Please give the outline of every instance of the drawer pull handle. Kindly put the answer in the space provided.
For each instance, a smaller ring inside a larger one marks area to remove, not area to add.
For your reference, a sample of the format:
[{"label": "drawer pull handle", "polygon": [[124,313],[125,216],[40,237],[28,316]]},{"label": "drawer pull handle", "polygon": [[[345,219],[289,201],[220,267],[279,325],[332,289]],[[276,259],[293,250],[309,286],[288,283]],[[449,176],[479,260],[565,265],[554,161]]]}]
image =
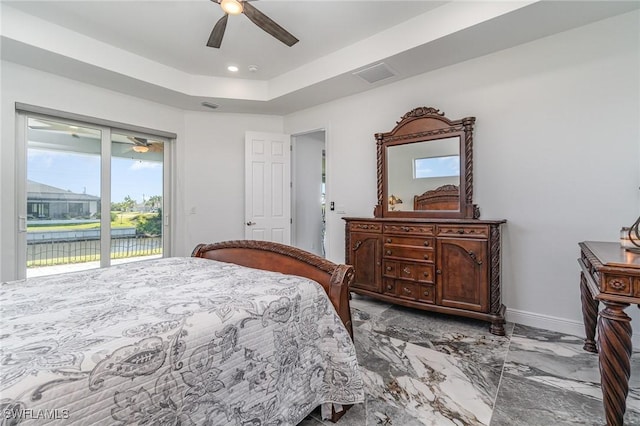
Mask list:
[{"label": "drawer pull handle", "polygon": [[441,275],[442,273],[442,271],[438,269],[437,271],[436,269],[436,274]]},{"label": "drawer pull handle", "polygon": [[412,292],[409,288],[405,287],[404,286],[403,290],[405,294],[411,294]]},{"label": "drawer pull handle", "polygon": [[423,294],[428,297],[430,293],[429,290],[425,290]]},{"label": "drawer pull handle", "polygon": [[425,255],[423,256],[425,260],[428,260],[429,258],[429,256],[427,255]]},{"label": "drawer pull handle", "polygon": [[429,273],[425,271],[424,273],[423,271],[423,276],[428,277],[429,275]]},{"label": "drawer pull handle", "polygon": [[391,255],[392,253],[392,251],[391,250],[387,250],[386,253],[387,255]]},{"label": "drawer pull handle", "polygon": [[424,246],[428,247],[429,245],[429,241],[425,241],[424,244]]},{"label": "drawer pull handle", "polygon": [[386,288],[388,290],[392,290],[393,286],[391,285],[387,285]]},{"label": "drawer pull handle", "polygon": [[406,266],[403,270],[404,273],[409,275],[411,274],[411,270],[407,267]]},{"label": "drawer pull handle", "polygon": [[387,243],[391,243],[392,241],[389,237],[386,241]]},{"label": "drawer pull handle", "polygon": [[392,267],[391,266],[387,266],[386,269],[387,271],[391,271],[392,269]]}]

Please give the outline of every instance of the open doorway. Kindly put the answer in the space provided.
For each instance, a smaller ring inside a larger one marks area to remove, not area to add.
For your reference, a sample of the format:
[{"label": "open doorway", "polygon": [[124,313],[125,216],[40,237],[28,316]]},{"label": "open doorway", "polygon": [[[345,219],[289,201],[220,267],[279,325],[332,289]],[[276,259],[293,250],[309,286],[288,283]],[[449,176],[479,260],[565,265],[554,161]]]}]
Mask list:
[{"label": "open doorway", "polygon": [[292,136],[292,244],[297,247],[321,256],[326,257],[326,247],[325,240],[326,230],[325,211],[326,177],[326,131],[322,129]]}]

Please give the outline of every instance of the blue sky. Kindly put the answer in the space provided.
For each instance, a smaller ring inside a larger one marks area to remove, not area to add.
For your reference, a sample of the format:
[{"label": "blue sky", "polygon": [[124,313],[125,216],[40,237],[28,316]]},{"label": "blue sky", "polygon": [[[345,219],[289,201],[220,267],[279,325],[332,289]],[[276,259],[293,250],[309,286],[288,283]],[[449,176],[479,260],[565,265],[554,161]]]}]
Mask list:
[{"label": "blue sky", "polygon": [[[27,179],[37,182],[78,193],[84,193],[100,196],[100,156],[94,155],[35,149],[31,148],[28,150],[27,169]],[[121,202],[128,195],[137,202],[142,202],[143,198],[147,199],[154,195],[162,195],[162,163],[155,161],[145,161],[113,157],[112,162],[112,202]]]},{"label": "blue sky", "polygon": [[451,176],[459,176],[460,172],[459,156],[455,155],[456,156],[446,156],[415,159],[415,177],[418,178],[446,177]]}]

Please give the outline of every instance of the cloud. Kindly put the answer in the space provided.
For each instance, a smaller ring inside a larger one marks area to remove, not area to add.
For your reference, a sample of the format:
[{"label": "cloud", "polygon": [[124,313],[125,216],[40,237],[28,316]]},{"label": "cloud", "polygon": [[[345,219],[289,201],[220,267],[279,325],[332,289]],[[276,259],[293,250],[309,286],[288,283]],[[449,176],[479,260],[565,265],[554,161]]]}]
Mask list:
[{"label": "cloud", "polygon": [[139,170],[154,169],[158,169],[162,167],[162,163],[154,161],[144,161],[140,160],[132,163],[129,169],[133,171]]}]

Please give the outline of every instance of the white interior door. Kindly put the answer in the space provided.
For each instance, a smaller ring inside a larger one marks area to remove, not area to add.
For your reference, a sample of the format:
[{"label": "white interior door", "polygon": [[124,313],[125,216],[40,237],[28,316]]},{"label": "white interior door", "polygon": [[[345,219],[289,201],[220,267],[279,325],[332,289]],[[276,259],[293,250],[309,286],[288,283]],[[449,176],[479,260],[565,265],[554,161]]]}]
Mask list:
[{"label": "white interior door", "polygon": [[245,239],[272,241],[290,245],[291,225],[290,144],[290,135],[256,132],[246,132],[245,137]]}]

